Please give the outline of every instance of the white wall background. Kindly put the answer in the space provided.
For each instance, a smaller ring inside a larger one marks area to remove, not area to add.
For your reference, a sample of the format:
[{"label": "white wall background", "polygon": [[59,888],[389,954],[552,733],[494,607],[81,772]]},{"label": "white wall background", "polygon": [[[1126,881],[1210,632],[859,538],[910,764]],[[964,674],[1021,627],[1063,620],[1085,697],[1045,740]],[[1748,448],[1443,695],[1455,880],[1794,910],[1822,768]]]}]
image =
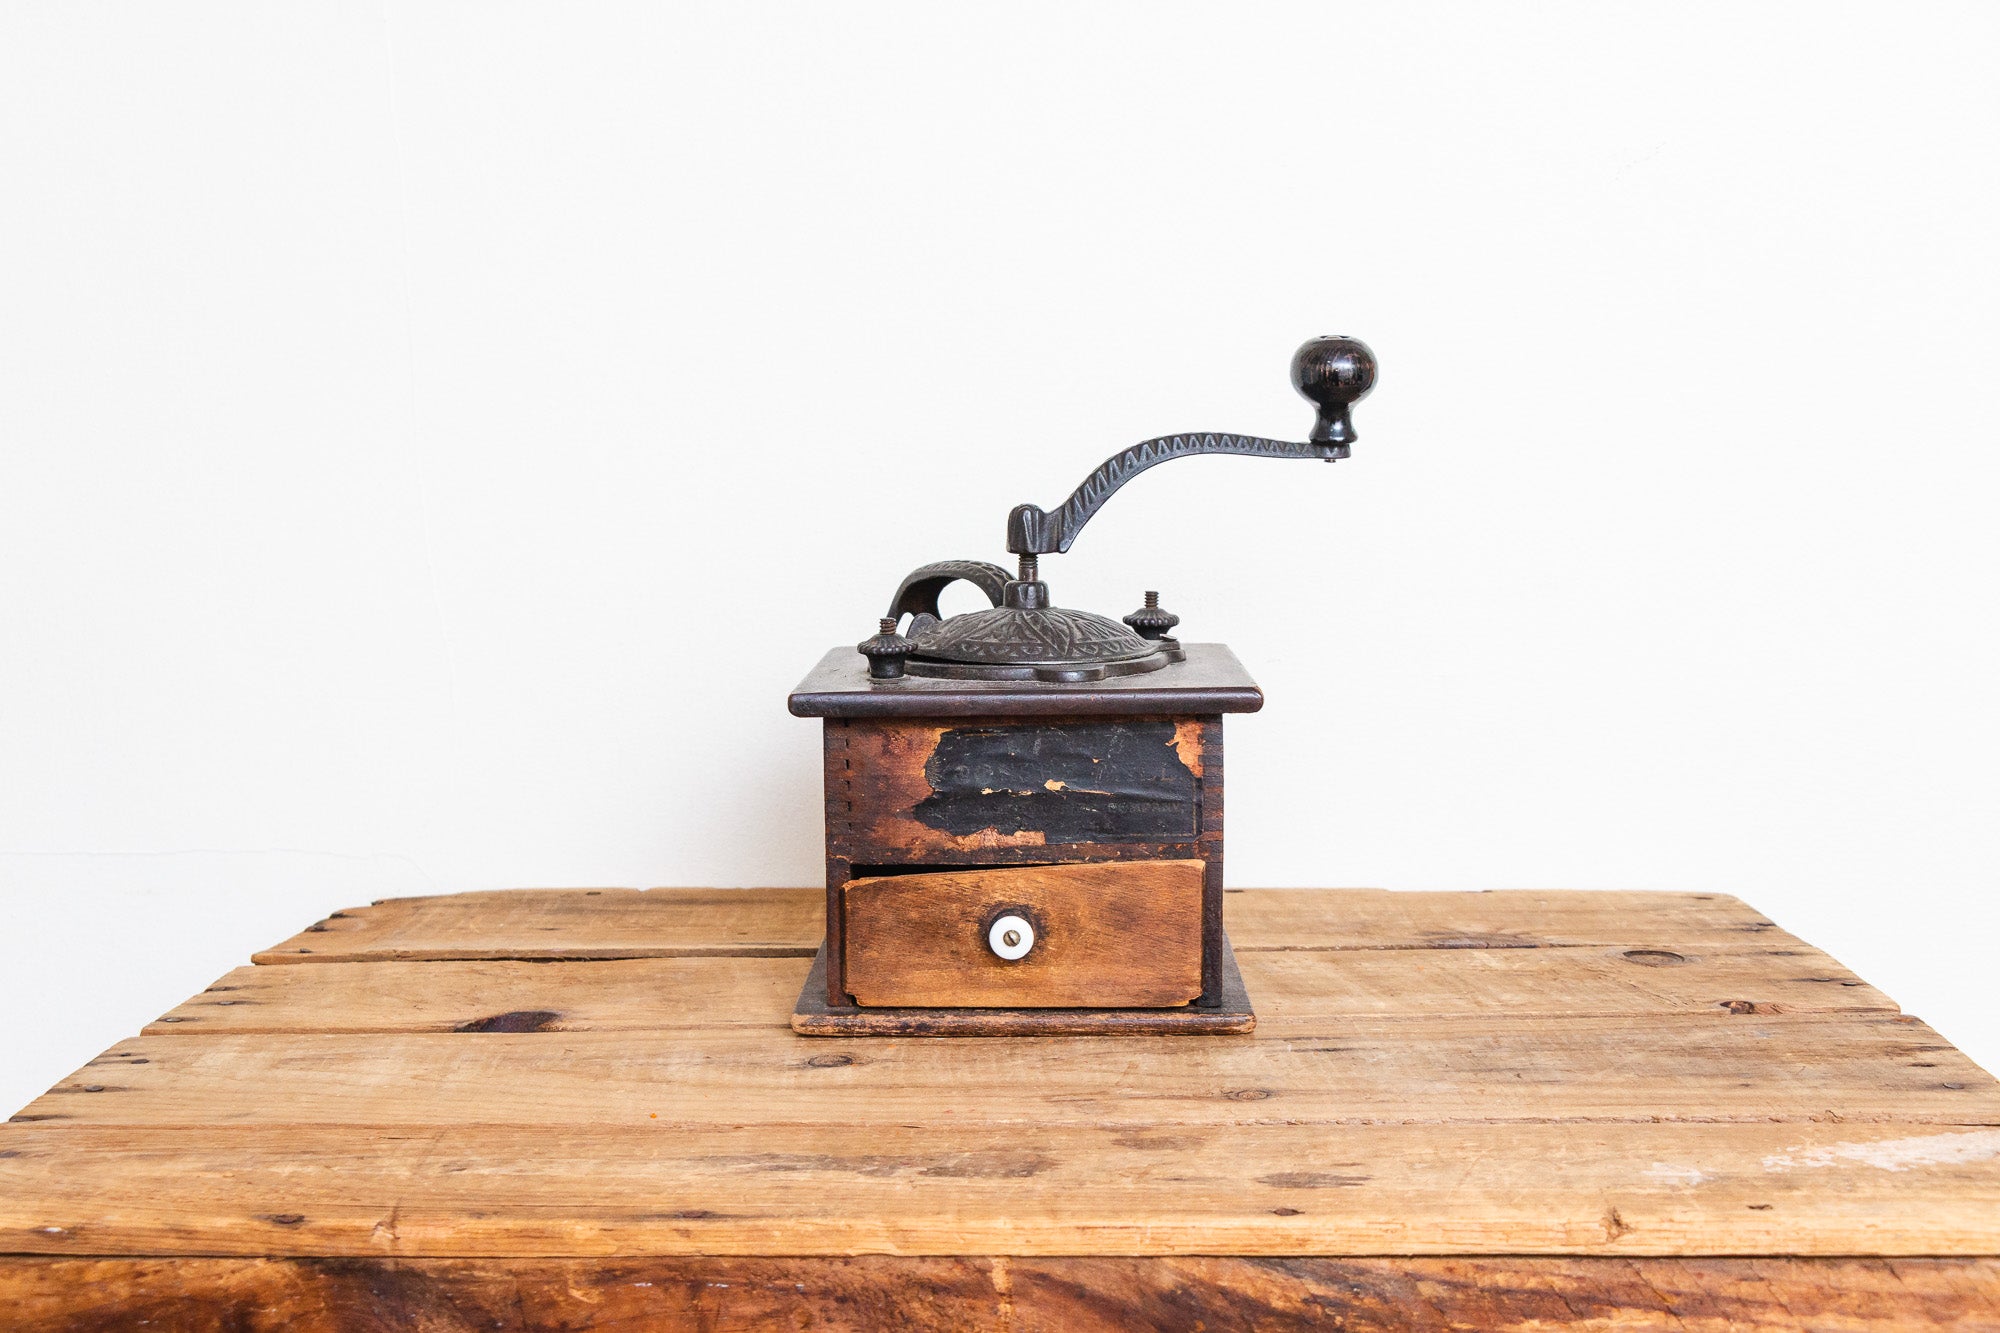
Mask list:
[{"label": "white wall background", "polygon": [[[1334,469],[1205,458],[1147,474],[1046,569],[1062,602],[1120,613],[1157,585],[1191,637],[1227,639],[1266,687],[1266,712],[1231,724],[1231,873],[1234,884],[1651,888],[1738,893],[1858,969],[1990,1066],[2000,1067],[1992,962],[2000,856],[2000,522],[2000,246],[2000,10],[1988,5],[1357,5],[11,4],[0,10],[0,653],[0,1109],[10,1109],[261,947],[330,910],[384,896],[520,885],[809,884],[818,877],[817,726],[786,715],[784,693],[827,646],[860,639],[902,572],[937,557],[1000,557],[1006,508],[1059,500],[1099,459],[1142,436],[1197,427],[1296,435],[1311,419],[1284,379],[1292,347],[1320,331],[1363,335],[1384,364],[1353,461]],[[716,645],[745,650],[733,670],[702,666]]]}]

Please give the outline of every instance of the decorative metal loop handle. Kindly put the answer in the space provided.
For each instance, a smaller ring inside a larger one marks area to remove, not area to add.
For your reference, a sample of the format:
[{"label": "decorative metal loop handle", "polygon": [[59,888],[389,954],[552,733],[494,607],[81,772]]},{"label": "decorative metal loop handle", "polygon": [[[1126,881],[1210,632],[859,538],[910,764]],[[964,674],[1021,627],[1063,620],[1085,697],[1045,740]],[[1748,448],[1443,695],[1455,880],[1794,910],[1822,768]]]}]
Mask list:
[{"label": "decorative metal loop handle", "polygon": [[905,614],[927,614],[942,619],[938,600],[943,588],[960,579],[974,583],[996,608],[1002,604],[1005,585],[1014,576],[1003,568],[987,562],[966,560],[952,560],[928,564],[910,572],[896,591],[888,615],[892,619],[899,619]]},{"label": "decorative metal loop handle", "polygon": [[1066,552],[1087,522],[1116,490],[1138,473],[1173,458],[1215,453],[1331,461],[1349,457],[1349,445],[1358,437],[1351,422],[1350,407],[1372,389],[1377,374],[1374,354],[1359,340],[1342,336],[1316,338],[1302,346],[1291,361],[1291,377],[1295,388],[1317,407],[1315,422],[1307,442],[1296,442],[1221,433],[1197,433],[1154,438],[1130,447],[1102,464],[1054,512],[1024,503],[1008,515],[1007,550],[1021,556]]}]

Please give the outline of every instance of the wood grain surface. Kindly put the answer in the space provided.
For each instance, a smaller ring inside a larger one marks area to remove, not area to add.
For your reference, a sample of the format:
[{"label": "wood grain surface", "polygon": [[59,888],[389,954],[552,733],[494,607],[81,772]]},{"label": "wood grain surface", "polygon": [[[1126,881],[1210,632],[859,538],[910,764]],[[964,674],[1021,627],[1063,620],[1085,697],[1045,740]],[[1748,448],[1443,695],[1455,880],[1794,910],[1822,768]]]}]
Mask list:
[{"label": "wood grain surface", "polygon": [[551,891],[499,891],[388,900],[339,911],[252,958],[258,964],[372,960],[423,960],[481,958],[547,960],[706,956],[774,956],[811,958],[822,936],[821,897],[817,891],[790,889],[672,890],[582,889]]},{"label": "wood grain surface", "polygon": [[[822,938],[821,889],[519,890],[394,899],[337,912],[252,958],[258,964],[471,959],[571,960],[700,956],[812,956]],[[1733,896],[1664,893],[1513,890],[1478,892],[1404,893],[1375,889],[1305,890],[1227,890],[1228,929],[1238,950],[1607,948],[1663,950],[1678,944],[1699,953],[1720,944],[1758,944],[1774,950],[1809,947]]]},{"label": "wood grain surface", "polygon": [[[1594,948],[1238,951],[1245,982],[1285,1022],[1354,1017],[1399,1018],[1482,1017],[1539,1018],[1896,1012],[1895,1003],[1816,949],[1755,944],[1715,946],[1663,961],[1660,952]],[[422,987],[408,986],[408,969],[395,962],[352,962],[308,968],[249,966],[236,969],[143,1029],[151,1033],[547,1031],[669,1030],[717,1026],[771,1026],[800,987],[801,965],[797,958],[695,956],[577,962],[563,965],[560,990],[552,990],[545,963],[517,960],[456,960],[427,963]]]},{"label": "wood grain surface", "polygon": [[1499,1026],[1486,1017],[1432,1019],[1262,1020],[1252,1038],[1204,1040],[1197,1051],[1177,1037],[1053,1038],[1027,1047],[974,1042],[950,1051],[920,1039],[820,1038],[803,1047],[772,1029],[716,1026],[650,1039],[631,1032],[342,1034],[140,1035],[120,1044],[22,1110],[31,1122],[81,1124],[540,1124],[657,1119],[677,1124],[836,1123],[855,1127],[933,1121],[1036,1126],[1588,1121],[2000,1125],[2000,1086],[1923,1023],[1900,1014],[1661,1017],[1636,1034],[1628,1018],[1524,1019]]},{"label": "wood grain surface", "polygon": [[644,1329],[659,1333],[755,1333],[774,1328],[808,1328],[827,1333],[1103,1333],[1130,1329],[1348,1333],[1536,1333],[1553,1328],[1588,1330],[1672,1329],[1677,1333],[1843,1333],[1890,1328],[2000,1329],[1994,1261],[1939,1259],[1721,1259],[1669,1261],[1523,1258],[1399,1259],[1117,1258],[651,1258],[640,1259],[420,1260],[291,1259],[95,1260],[0,1258],[0,1297],[20,1333],[69,1333],[144,1326],[200,1333],[345,1333],[357,1329],[416,1329],[431,1333],[521,1333],[525,1330]]},{"label": "wood grain surface", "polygon": [[58,1254],[584,1255],[886,1253],[1382,1255],[1516,1253],[1583,1255],[2000,1255],[1999,1128],[1931,1125],[1632,1123],[1187,1124],[1128,1126],[925,1125],[685,1124],[637,1113],[586,1126],[376,1124],[24,1125],[11,1129],[0,1213],[0,1251]]},{"label": "wood grain surface", "polygon": [[797,1038],[786,1027],[816,934],[819,891],[599,890],[397,900],[341,913],[261,957],[303,965],[242,967],[86,1065],[0,1130],[0,1305],[19,1327],[590,1327],[629,1321],[660,1327],[1219,1328],[2000,1328],[2000,1084],[1878,991],[1733,898],[1695,895],[1254,890],[1228,895],[1230,931],[1261,1016],[1254,1036],[1001,1039]]},{"label": "wood grain surface", "polygon": [[[852,880],[844,888],[847,945],[844,987],[860,1005],[1039,1008],[1074,1007],[1160,1007],[1188,1004],[1202,994],[1202,904],[1205,864],[1197,859],[934,872]],[[986,946],[987,924],[1002,910],[1031,921],[1036,935],[1028,955],[1009,962]]]}]

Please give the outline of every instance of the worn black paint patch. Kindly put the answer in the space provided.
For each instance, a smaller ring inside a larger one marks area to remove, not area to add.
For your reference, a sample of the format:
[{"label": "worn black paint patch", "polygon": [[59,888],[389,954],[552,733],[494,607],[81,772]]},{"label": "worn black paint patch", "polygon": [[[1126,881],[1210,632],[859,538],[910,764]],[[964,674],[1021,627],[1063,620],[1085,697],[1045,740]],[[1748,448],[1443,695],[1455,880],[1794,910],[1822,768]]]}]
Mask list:
[{"label": "worn black paint patch", "polygon": [[933,793],[918,803],[914,813],[926,825],[954,835],[970,835],[990,827],[1003,834],[1042,832],[1050,843],[1110,840],[1192,838],[1198,833],[1197,781],[1175,748],[1175,725],[1169,721],[1133,721],[1074,725],[971,727],[945,730],[924,771]]}]

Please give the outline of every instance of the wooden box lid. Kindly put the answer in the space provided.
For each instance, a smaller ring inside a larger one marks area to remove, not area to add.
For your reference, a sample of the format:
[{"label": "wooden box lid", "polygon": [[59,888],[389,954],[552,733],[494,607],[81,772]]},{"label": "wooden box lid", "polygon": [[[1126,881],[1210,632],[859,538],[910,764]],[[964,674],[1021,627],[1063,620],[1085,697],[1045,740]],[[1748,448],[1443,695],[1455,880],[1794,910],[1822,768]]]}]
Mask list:
[{"label": "wooden box lid", "polygon": [[1263,702],[1262,692],[1226,644],[1185,644],[1185,660],[1152,672],[1081,684],[1022,681],[979,681],[910,676],[887,682],[869,678],[866,659],[849,646],[831,649],[789,696],[789,709],[796,716],[831,718],[862,717],[1099,716],[1111,715],[1180,716],[1259,711]]}]

